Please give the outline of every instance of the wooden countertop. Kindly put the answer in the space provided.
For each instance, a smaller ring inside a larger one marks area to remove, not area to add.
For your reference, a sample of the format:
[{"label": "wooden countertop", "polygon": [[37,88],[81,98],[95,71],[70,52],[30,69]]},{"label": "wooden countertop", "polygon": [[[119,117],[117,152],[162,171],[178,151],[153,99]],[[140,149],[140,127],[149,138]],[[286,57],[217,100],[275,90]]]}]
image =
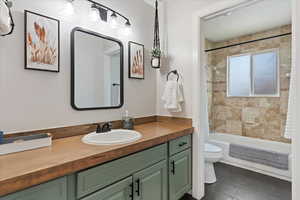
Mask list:
[{"label": "wooden countertop", "polygon": [[12,154],[0,156],[0,197],[47,181],[69,174],[109,161],[152,147],[166,142],[181,136],[188,135],[194,132],[191,123],[181,120],[175,120],[148,123],[139,125],[134,128],[138,131],[143,134],[143,138],[133,143],[122,145],[100,146],[87,145],[81,142],[82,135],[53,140],[53,145],[50,147]]}]

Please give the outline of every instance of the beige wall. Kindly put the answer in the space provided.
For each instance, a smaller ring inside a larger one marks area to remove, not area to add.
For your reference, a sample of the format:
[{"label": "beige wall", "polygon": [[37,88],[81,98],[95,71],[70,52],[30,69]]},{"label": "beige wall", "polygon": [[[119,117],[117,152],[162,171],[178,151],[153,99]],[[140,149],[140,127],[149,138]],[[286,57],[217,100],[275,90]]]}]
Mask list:
[{"label": "beige wall", "polygon": [[[291,142],[283,137],[285,126],[288,105],[289,79],[286,75],[291,69],[291,36],[285,36],[273,39],[265,40],[214,51],[207,53],[209,69],[208,74],[209,113],[210,127],[210,131],[220,133],[225,133],[276,141],[287,142]],[[259,98],[257,97],[249,98],[226,97],[227,73],[227,57],[229,56],[265,50],[279,48],[280,64],[280,97]],[[278,28],[267,31],[241,37],[228,41],[209,44],[214,47],[218,47],[271,36],[291,32],[291,25]]]},{"label": "beige wall", "polygon": [[[142,117],[156,114],[156,70],[152,69],[150,65],[150,56],[149,51],[152,47],[153,37],[153,8],[147,4],[140,0],[97,0],[97,2],[108,6],[122,13],[130,19],[132,24],[132,34],[128,36],[121,35],[118,30],[112,29],[109,24],[99,21],[93,22],[89,17],[91,14],[90,4],[85,1],[73,1],[74,10],[70,9],[66,0],[14,0],[13,14],[16,25],[14,33],[7,37],[0,37],[0,97],[1,101],[0,108],[1,112],[0,123],[0,129],[6,132],[15,132],[56,127],[67,126],[89,123],[121,119],[125,110],[129,110],[131,116],[136,117]],[[73,28],[78,26],[96,32],[116,38],[120,39],[124,45],[124,99],[125,103],[123,107],[119,109],[96,110],[86,111],[77,111],[72,108],[70,102],[71,96],[70,87],[70,34]],[[61,23],[60,37],[61,51],[61,59],[60,73],[52,73],[28,70],[24,70],[24,9],[59,19]],[[128,41],[131,40],[145,45],[145,80],[138,80],[128,79]]]}]

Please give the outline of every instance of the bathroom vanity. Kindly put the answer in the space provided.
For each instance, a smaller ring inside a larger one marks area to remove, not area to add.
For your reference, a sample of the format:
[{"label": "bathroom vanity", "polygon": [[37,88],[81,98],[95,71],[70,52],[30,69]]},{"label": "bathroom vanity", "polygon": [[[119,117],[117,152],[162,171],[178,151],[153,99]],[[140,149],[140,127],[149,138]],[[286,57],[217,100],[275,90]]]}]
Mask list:
[{"label": "bathroom vanity", "polygon": [[[77,126],[35,131],[29,134],[35,134],[40,132],[52,134],[53,140],[52,146],[25,152],[0,156],[0,200],[112,200],[177,200],[192,189],[192,157],[191,153],[193,128],[191,119],[161,117],[157,116],[151,116],[141,119],[142,123],[136,123],[135,130],[141,134],[137,141],[128,144],[108,145],[92,145],[92,137],[99,138],[99,133],[96,129],[95,124],[87,124]],[[109,109],[121,108],[124,102],[123,75],[123,44],[119,40],[80,28],[74,28],[71,34],[71,106],[78,111]],[[116,121],[113,128],[121,128],[122,121]],[[124,139],[125,130],[116,132],[121,133]],[[28,133],[21,133],[18,135],[25,135]]]},{"label": "bathroom vanity", "polygon": [[[192,160],[191,150],[193,129],[190,124],[181,121],[171,120],[172,121],[156,122],[143,124],[136,126],[136,130],[142,134],[142,139],[130,144],[122,145],[94,146],[81,143],[82,136],[76,136],[54,140],[52,147],[0,157],[0,161],[4,168],[0,174],[0,200],[75,200],[79,199],[88,200],[101,200],[112,199],[127,200],[132,199],[137,200],[141,199],[146,200],[175,200],[179,199],[192,188],[191,182]],[[19,158],[23,158],[24,162],[24,166],[17,166],[13,169],[9,169],[9,163],[5,163]],[[24,160],[25,159],[32,156],[32,160]],[[55,158],[59,160],[52,160]]]}]

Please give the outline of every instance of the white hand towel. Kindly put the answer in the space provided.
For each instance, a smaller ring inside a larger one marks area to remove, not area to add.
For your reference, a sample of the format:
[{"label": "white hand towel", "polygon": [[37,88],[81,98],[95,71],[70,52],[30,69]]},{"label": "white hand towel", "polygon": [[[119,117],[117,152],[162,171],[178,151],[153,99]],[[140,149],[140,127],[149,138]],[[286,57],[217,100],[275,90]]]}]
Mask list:
[{"label": "white hand towel", "polygon": [[3,35],[9,33],[12,27],[11,26],[11,19],[9,13],[9,9],[5,3],[4,0],[0,0],[0,35]]},{"label": "white hand towel", "polygon": [[182,111],[181,104],[182,103],[184,102],[184,99],[182,91],[182,86],[179,82],[171,80],[172,81],[167,81],[164,92],[162,98],[163,101],[165,102],[164,107],[170,111],[173,112],[180,112]]}]

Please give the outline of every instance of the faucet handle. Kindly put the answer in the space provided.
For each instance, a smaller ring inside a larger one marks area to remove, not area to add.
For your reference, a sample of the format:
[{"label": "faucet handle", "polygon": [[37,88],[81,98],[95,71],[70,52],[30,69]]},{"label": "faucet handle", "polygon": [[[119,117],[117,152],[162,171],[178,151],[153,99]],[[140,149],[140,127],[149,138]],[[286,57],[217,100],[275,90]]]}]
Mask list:
[{"label": "faucet handle", "polygon": [[103,124],[102,128],[102,132],[107,132],[111,131],[112,127],[112,123],[107,123]]},{"label": "faucet handle", "polygon": [[112,122],[110,122],[108,123],[109,129],[110,132],[113,126]]},{"label": "faucet handle", "polygon": [[112,126],[113,126],[111,122],[108,122],[107,125],[107,132],[108,132],[112,130]]},{"label": "faucet handle", "polygon": [[109,123],[99,124],[95,124],[97,125],[96,132],[97,133],[103,133],[111,131],[113,125],[110,121]]},{"label": "faucet handle", "polygon": [[97,133],[102,133],[102,129],[101,124],[95,124],[97,125],[96,132]]}]

